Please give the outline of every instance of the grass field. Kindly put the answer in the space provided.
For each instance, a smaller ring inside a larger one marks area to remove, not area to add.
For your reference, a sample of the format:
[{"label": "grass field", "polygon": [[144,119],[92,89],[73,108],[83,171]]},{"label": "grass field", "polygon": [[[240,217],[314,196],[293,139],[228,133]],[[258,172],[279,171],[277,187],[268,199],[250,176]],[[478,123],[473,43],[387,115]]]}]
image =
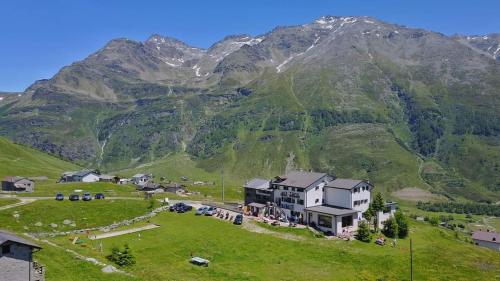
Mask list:
[{"label": "grass field", "polygon": [[14,204],[20,201],[19,199],[11,198],[0,198],[0,207],[8,205]]},{"label": "grass field", "polygon": [[0,137],[0,178],[7,176],[45,176],[52,179],[57,179],[63,171],[80,169],[77,165],[70,163],[36,150],[23,146],[14,144],[6,139]]},{"label": "grass field", "polygon": [[[0,217],[1,227],[10,230],[26,232],[65,231],[75,229],[81,229],[99,226],[104,226],[126,219],[142,215],[148,212],[149,201],[143,200],[93,200],[88,202],[80,201],[72,202],[67,200],[63,201],[47,200],[38,200],[32,203],[11,209],[0,211]],[[63,221],[67,219],[75,222],[76,226],[64,225]],[[53,223],[57,224],[58,228],[53,228],[48,224]],[[42,226],[34,226],[38,222],[42,222]]]},{"label": "grass field", "polygon": [[[103,256],[110,252],[111,247],[129,243],[138,263],[127,270],[141,280],[409,280],[409,239],[399,240],[397,248],[377,246],[373,243],[351,242],[323,239],[304,236],[302,241],[294,241],[277,238],[271,235],[252,233],[229,223],[206,217],[199,217],[192,214],[164,213],[152,219],[154,223],[161,224],[160,228],[144,232],[139,237],[136,233],[103,240],[104,254],[100,253],[96,248],[71,245],[67,237],[60,237],[53,240],[57,243],[73,249],[83,254],[105,261]],[[412,222],[411,232],[414,248],[414,268],[415,280],[494,280],[500,277],[500,259],[497,252],[476,247],[470,244],[455,239],[453,232],[426,224],[416,222]],[[55,276],[49,280],[69,280],[68,275],[80,280],[83,273],[79,270],[75,272],[70,271],[75,266],[62,264],[57,270],[66,274]],[[212,262],[208,268],[193,266],[188,261],[191,253],[208,259]],[[55,251],[42,251],[36,257],[42,261],[58,255]],[[51,271],[51,263],[47,269]]]},{"label": "grass field", "polygon": [[139,197],[143,196],[142,193],[137,192],[133,185],[119,185],[111,183],[102,182],[86,183],[80,182],[58,183],[51,181],[39,181],[35,183],[35,191],[30,193],[18,193],[17,196],[32,197],[55,197],[56,194],[60,192],[64,194],[66,198],[72,193],[75,193],[75,190],[81,190],[84,192],[90,192],[91,194],[102,193],[109,197]]}]

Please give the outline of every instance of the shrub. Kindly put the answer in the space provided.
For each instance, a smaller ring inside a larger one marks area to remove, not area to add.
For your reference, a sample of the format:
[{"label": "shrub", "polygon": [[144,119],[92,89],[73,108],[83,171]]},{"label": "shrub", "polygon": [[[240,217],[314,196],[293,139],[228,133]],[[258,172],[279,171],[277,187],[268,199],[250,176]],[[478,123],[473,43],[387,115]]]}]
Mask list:
[{"label": "shrub", "polygon": [[365,222],[363,221],[358,225],[358,229],[355,237],[359,240],[365,242],[370,242],[372,237],[368,224]]},{"label": "shrub", "polygon": [[116,246],[112,248],[112,253],[106,257],[108,260],[118,265],[119,266],[130,266],[135,264],[136,262],[131,250],[128,245],[129,244],[125,244],[124,247],[124,251],[120,253],[120,249]]},{"label": "shrub", "polygon": [[439,220],[438,217],[431,217],[429,220],[430,224],[434,226],[437,226],[439,224]]},{"label": "shrub", "polygon": [[409,235],[408,234],[409,230],[408,229],[408,220],[406,216],[400,211],[398,210],[395,214],[395,218],[398,228],[398,237],[400,238],[404,238]]},{"label": "shrub", "polygon": [[387,237],[394,238],[398,236],[398,225],[395,218],[393,217],[391,217],[383,223],[384,226],[382,231]]}]

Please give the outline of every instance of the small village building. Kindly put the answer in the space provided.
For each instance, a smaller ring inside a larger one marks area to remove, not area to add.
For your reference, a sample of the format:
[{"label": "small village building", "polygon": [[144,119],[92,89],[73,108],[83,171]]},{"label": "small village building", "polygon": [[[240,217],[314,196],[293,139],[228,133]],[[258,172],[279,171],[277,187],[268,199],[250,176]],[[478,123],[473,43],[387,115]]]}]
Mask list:
[{"label": "small village building", "polygon": [[378,227],[380,230],[383,226],[383,222],[394,216],[394,215],[397,210],[398,204],[395,202],[388,202],[384,204],[384,209],[376,214],[377,217]]},{"label": "small village building", "polygon": [[102,182],[106,182],[117,183],[120,179],[118,177],[111,175],[99,175],[99,181]]},{"label": "small village building", "polygon": [[271,188],[269,180],[257,178],[255,178],[245,183],[244,188],[244,193],[245,205],[252,203],[256,203],[265,204],[273,201],[273,191]]},{"label": "small village building", "polygon": [[135,174],[131,179],[131,180],[133,184],[141,186],[144,185],[152,179],[152,177],[151,175],[141,174]]},{"label": "small village building", "polygon": [[117,183],[121,185],[127,184],[131,182],[131,179],[124,178],[120,178]]},{"label": "small village building", "polygon": [[177,183],[169,183],[167,184],[163,184],[163,188],[165,192],[177,193],[178,192],[185,192],[185,186]]},{"label": "small village building", "polygon": [[81,170],[83,171],[71,172],[65,172],[62,176],[60,182],[97,182],[100,180],[99,173],[98,175],[95,171],[89,170]]},{"label": "small village building", "polygon": [[307,214],[307,224],[311,225],[316,227],[322,231],[330,235],[339,235],[343,233],[350,233],[357,230],[358,224],[358,211],[351,209],[325,205],[320,205],[307,208],[305,210]]},{"label": "small village building", "polygon": [[5,177],[2,181],[2,191],[23,192],[33,192],[35,187],[35,183],[31,180],[23,177],[19,177],[15,176],[17,177]]},{"label": "small village building", "polygon": [[474,231],[472,237],[473,242],[474,240],[474,244],[479,246],[489,248],[498,251],[500,251],[500,233],[489,231]]},{"label": "small village building", "polygon": [[37,263],[33,261],[33,252],[41,249],[41,247],[25,239],[7,232],[0,230],[0,280],[17,281],[42,281],[46,279],[44,277],[45,273],[45,269]]}]

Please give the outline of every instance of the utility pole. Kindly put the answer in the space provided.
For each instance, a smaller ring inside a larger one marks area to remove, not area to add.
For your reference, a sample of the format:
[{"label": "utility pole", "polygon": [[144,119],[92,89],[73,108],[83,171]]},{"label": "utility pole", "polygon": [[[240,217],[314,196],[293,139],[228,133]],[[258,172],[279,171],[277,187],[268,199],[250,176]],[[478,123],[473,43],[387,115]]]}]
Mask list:
[{"label": "utility pole", "polygon": [[222,187],[222,203],[224,203],[224,167],[222,163],[221,175]]},{"label": "utility pole", "polygon": [[412,240],[410,237],[410,281],[413,281],[413,253],[412,244]]}]

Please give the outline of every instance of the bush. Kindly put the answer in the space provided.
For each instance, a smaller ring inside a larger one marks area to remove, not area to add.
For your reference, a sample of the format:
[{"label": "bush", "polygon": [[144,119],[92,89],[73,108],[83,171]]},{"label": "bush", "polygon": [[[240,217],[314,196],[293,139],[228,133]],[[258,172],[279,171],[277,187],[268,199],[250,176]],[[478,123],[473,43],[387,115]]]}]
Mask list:
[{"label": "bush", "polygon": [[135,258],[132,254],[132,252],[127,243],[124,246],[124,251],[120,253],[120,249],[116,246],[112,248],[112,253],[106,257],[108,260],[116,264],[116,265],[124,267],[125,266],[130,266],[135,264],[136,263]]},{"label": "bush", "polygon": [[362,221],[358,226],[358,229],[355,238],[363,242],[370,242],[372,237],[368,224],[366,222]]},{"label": "bush", "polygon": [[408,224],[408,220],[406,216],[400,211],[398,209],[395,214],[395,218],[398,228],[398,237],[400,238],[404,238],[408,236],[409,229]]},{"label": "bush", "polygon": [[439,220],[438,217],[431,217],[429,220],[430,224],[434,226],[437,226],[439,224]]},{"label": "bush", "polygon": [[384,226],[382,232],[388,237],[392,238],[396,238],[398,235],[398,225],[395,218],[393,217],[392,217],[382,223]]}]

